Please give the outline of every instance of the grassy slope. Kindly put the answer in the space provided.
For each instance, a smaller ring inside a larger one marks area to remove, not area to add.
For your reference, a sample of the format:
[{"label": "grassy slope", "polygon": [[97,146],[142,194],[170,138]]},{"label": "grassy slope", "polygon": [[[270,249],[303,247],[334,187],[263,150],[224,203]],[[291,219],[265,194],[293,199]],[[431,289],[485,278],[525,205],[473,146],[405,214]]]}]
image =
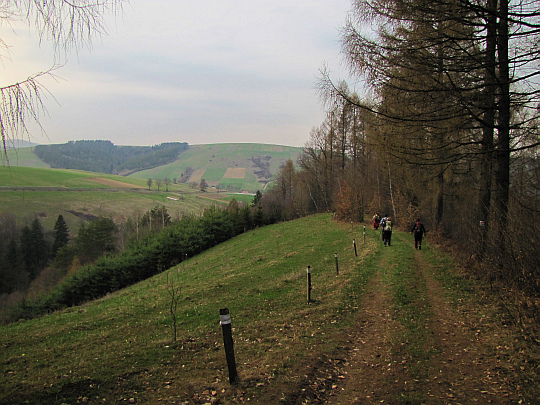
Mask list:
[{"label": "grassy slope", "polygon": [[[157,276],[97,301],[38,319],[0,327],[0,374],[0,404],[89,403],[211,403],[212,399],[224,404],[251,402],[260,404],[304,403],[308,391],[316,398],[339,387],[341,364],[354,348],[351,332],[363,326],[357,324],[363,293],[371,288],[368,282],[379,273],[391,292],[396,319],[403,325],[401,335],[392,337],[396,342],[409,342],[395,354],[400,361],[404,349],[411,365],[409,377],[423,394],[420,379],[430,376],[434,353],[426,320],[431,311],[426,299],[426,283],[414,276],[418,274],[410,235],[394,231],[393,248],[383,248],[378,233],[368,229],[366,243],[362,241],[361,228],[333,222],[328,215],[320,215],[254,230],[224,243]],[[461,305],[473,297],[467,281],[454,275],[454,264],[434,247],[425,245],[421,255],[432,265],[438,279],[455,305]],[[229,384],[218,311],[226,307],[231,311],[237,365],[240,381],[235,387]],[[180,299],[176,313],[178,321],[178,340],[173,342],[170,289],[171,281],[180,289]],[[407,403],[424,403],[424,396],[414,397],[415,391],[389,393],[392,398],[408,398]],[[312,265],[312,302],[308,304],[306,294],[306,265]],[[357,239],[358,257],[354,256],[351,241]],[[338,254],[340,275],[336,274],[334,252]],[[491,306],[473,306],[491,312]]]},{"label": "grassy slope", "polygon": [[8,149],[7,154],[7,161],[6,156],[2,154],[1,163],[6,164],[13,166],[28,167],[45,168],[49,168],[50,166],[37,157],[34,153],[32,147],[23,147],[16,149]]},{"label": "grassy slope", "polygon": [[[302,148],[282,146],[246,143],[228,144],[190,145],[189,149],[181,154],[176,162],[153,169],[135,173],[130,176],[143,179],[152,178],[180,178],[181,173],[189,166],[196,170],[200,168],[204,170],[203,178],[211,185],[233,183],[247,190],[254,192],[258,189],[262,189],[264,184],[257,182],[257,178],[254,172],[256,168],[251,160],[252,156],[272,156],[269,161],[271,173],[275,174],[281,165],[289,159],[295,161]],[[223,175],[228,167],[237,168],[247,168],[245,179],[224,179]]]},{"label": "grassy slope", "polygon": [[[0,212],[13,213],[20,223],[31,221],[37,213],[45,229],[52,229],[59,214],[63,215],[70,229],[77,229],[82,219],[69,211],[74,211],[82,214],[98,216],[102,215],[111,216],[120,220],[130,216],[135,217],[143,214],[157,205],[165,205],[172,218],[185,213],[199,213],[204,207],[212,205],[216,202],[201,198],[186,185],[171,185],[168,192],[155,190],[148,191],[145,180],[71,170],[30,168],[13,166],[12,167],[0,166]],[[174,201],[166,197],[173,196],[180,199]]]},{"label": "grassy slope", "polygon": [[[223,143],[221,144],[197,145],[190,145],[188,150],[180,155],[178,160],[170,164],[131,174],[128,178],[137,180],[173,178],[179,179],[181,174],[188,167],[202,171],[203,177],[211,186],[220,184],[225,187],[228,183],[251,192],[263,189],[264,183],[259,182],[254,172],[257,168],[251,160],[252,156],[272,157],[264,162],[270,162],[270,171],[274,175],[281,166],[289,159],[295,162],[302,149],[297,147],[248,143]],[[49,165],[40,160],[34,153],[32,147],[7,150],[9,162],[7,162],[4,157],[3,162],[7,167],[7,163],[12,167],[49,168]],[[246,168],[246,176],[242,179],[228,179],[223,177],[228,167],[235,168]],[[198,177],[191,180],[198,181]]]},{"label": "grassy slope", "polygon": [[[252,231],[214,248],[158,276],[96,302],[37,319],[0,328],[2,339],[0,370],[5,377],[0,392],[0,404],[15,403],[74,403],[85,396],[88,403],[111,403],[122,398],[135,398],[138,403],[156,403],[159,398],[190,398],[210,388],[228,395],[227,369],[223,359],[218,309],[228,307],[231,311],[239,372],[243,381],[254,381],[252,390],[261,390],[257,383],[277,379],[279,387],[291,378],[291,385],[295,385],[299,366],[316,363],[321,353],[333,351],[337,343],[334,336],[347,322],[347,312],[354,308],[357,296],[351,293],[352,286],[357,291],[370,276],[370,270],[362,267],[352,252],[350,227],[337,226],[326,216],[317,216]],[[173,344],[167,277],[181,287],[181,299],[177,312],[179,323],[179,339]],[[306,267],[309,263],[313,268],[313,303],[306,304]],[[271,403],[277,403],[283,393],[268,386],[264,393]],[[371,241],[360,249],[360,256],[370,254],[374,246]],[[335,272],[334,251],[341,257],[339,278]]]}]

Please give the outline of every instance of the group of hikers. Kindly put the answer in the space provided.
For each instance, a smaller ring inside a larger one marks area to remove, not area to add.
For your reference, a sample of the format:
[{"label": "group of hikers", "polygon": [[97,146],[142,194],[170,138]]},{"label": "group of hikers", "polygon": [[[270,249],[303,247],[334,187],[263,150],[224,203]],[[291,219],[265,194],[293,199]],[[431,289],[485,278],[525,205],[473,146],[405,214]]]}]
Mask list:
[{"label": "group of hikers", "polygon": [[[391,217],[387,215],[381,218],[377,212],[373,217],[373,227],[376,231],[380,227],[382,231],[382,239],[385,247],[387,246],[391,246],[391,240],[393,225]],[[414,235],[415,245],[415,249],[421,250],[422,244],[422,240],[426,232],[425,228],[423,224],[418,217],[415,222],[410,231],[411,235]]]}]

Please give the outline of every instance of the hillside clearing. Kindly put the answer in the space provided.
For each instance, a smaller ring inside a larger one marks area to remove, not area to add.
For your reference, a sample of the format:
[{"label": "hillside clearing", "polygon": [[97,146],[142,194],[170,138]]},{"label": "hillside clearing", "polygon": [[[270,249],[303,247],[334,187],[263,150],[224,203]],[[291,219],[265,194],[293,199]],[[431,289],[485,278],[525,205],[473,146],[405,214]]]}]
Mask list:
[{"label": "hillside clearing", "polygon": [[92,177],[85,179],[88,181],[94,183],[108,186],[114,188],[133,188],[144,189],[145,187],[141,185],[131,184],[127,183],[124,181],[120,181],[111,179],[107,179],[102,177]]},{"label": "hillside clearing", "polygon": [[[383,248],[377,232],[370,230],[356,257],[351,246],[352,239],[363,240],[346,224],[334,223],[327,214],[254,230],[213,248],[153,278],[94,302],[34,320],[1,327],[0,371],[4,377],[1,383],[0,404],[86,403],[197,404],[214,403],[299,404],[318,403],[341,404],[388,403],[429,404],[452,403],[534,403],[538,382],[525,376],[533,371],[538,349],[531,345],[525,353],[519,333],[509,325],[503,325],[496,302],[457,274],[453,263],[434,247],[415,252],[409,235],[395,232],[393,247]],[[219,322],[219,309],[226,307],[231,310],[239,383],[229,385]],[[176,314],[179,321],[179,339],[172,341],[170,303],[171,279],[180,290],[181,298]],[[306,265],[312,266],[313,291],[311,304],[306,301]],[[335,267],[335,252],[339,258],[339,275]]]},{"label": "hillside clearing", "polygon": [[224,176],[222,177],[227,178],[232,178],[241,179],[245,178],[246,173],[247,169],[245,168],[227,168],[227,170]]}]

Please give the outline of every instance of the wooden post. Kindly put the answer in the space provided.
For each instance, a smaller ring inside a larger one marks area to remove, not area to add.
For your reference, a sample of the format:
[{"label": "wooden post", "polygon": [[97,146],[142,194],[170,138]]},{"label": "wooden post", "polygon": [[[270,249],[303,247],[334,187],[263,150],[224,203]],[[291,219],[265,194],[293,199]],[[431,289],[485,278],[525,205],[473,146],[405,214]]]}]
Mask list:
[{"label": "wooden post", "polygon": [[311,268],[308,264],[307,269],[307,300],[309,304],[311,301],[311,288],[312,290],[311,281]]},{"label": "wooden post", "polygon": [[363,241],[365,245],[366,237],[366,227],[364,224],[363,231]]},{"label": "wooden post", "polygon": [[353,239],[353,244],[355,256],[357,257],[357,248],[355,239]]},{"label": "wooden post", "polygon": [[222,327],[224,345],[225,351],[229,374],[229,378],[230,384],[235,383],[237,378],[237,374],[235,358],[234,351],[234,344],[232,336],[232,329],[229,311],[227,307],[223,309],[220,309],[220,323]]},{"label": "wooden post", "polygon": [[338,254],[337,253],[333,254],[335,255],[335,259],[336,271],[336,276],[340,275],[339,274],[338,256]]}]

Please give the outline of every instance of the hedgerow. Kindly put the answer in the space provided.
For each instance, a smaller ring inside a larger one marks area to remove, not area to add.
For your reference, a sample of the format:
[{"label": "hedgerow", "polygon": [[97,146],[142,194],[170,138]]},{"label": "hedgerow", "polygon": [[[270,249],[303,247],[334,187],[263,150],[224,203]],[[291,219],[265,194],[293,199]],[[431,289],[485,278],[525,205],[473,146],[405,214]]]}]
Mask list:
[{"label": "hedgerow", "polygon": [[32,302],[25,301],[14,310],[12,319],[31,318],[49,312],[81,304],[101,297],[153,276],[209,248],[225,241],[236,235],[238,229],[249,229],[249,224],[243,224],[245,217],[234,212],[215,209],[207,210],[201,217],[187,216],[163,229],[159,234],[151,236],[115,255],[108,255],[100,258],[94,264],[83,267],[75,274],[62,283],[46,297]]}]

